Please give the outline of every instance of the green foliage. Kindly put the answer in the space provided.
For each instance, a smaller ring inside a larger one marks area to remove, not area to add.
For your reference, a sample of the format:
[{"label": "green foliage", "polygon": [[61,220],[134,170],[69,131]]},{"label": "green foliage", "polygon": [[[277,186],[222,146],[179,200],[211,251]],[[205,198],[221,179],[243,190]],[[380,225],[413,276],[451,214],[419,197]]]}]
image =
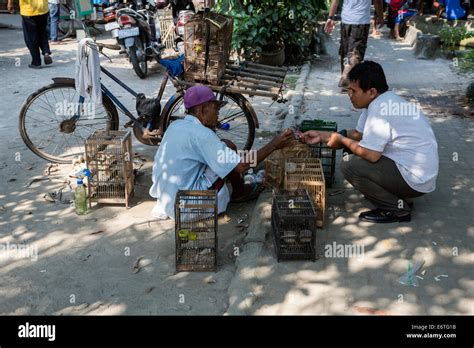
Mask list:
[{"label": "green foliage", "polygon": [[318,21],[318,14],[326,8],[326,0],[301,0],[297,1],[285,0],[218,0],[216,9],[220,12],[234,17],[233,49],[241,55],[247,58],[254,58],[263,50],[266,45],[280,43],[297,46],[301,51],[309,45]]},{"label": "green foliage", "polygon": [[466,53],[459,59],[459,63],[458,65],[461,72],[470,73],[470,72],[474,72],[474,49],[470,49],[466,51]]},{"label": "green foliage", "polygon": [[444,25],[439,32],[440,38],[443,44],[443,46],[449,49],[452,49],[459,44],[462,40],[470,37],[474,37],[474,32],[468,32],[466,28],[461,26],[455,27],[448,25]]},{"label": "green foliage", "polygon": [[468,87],[466,93],[466,98],[468,103],[472,106],[474,106],[474,82],[472,82]]}]

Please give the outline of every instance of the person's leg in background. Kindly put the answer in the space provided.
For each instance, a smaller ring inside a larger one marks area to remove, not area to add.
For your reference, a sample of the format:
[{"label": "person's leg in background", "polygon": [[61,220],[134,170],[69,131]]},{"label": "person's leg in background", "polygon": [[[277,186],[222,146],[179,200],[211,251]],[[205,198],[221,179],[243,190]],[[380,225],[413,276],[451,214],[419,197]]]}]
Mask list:
[{"label": "person's leg in background", "polygon": [[52,63],[51,53],[48,40],[48,36],[47,25],[49,16],[49,12],[43,15],[37,16],[37,26],[39,41],[40,48],[42,53],[44,57],[44,63],[48,65]]},{"label": "person's leg in background", "polygon": [[370,28],[370,24],[363,24],[361,25],[350,25],[351,27],[350,34],[348,38],[347,47],[347,51],[346,55],[344,59],[344,69],[342,73],[341,80],[342,88],[347,87],[349,83],[348,79],[348,75],[351,69],[357,64],[363,61],[364,59],[367,46],[367,42]]},{"label": "person's leg in background", "polygon": [[[367,212],[361,213],[360,218],[364,221],[379,222],[410,221],[411,199],[422,196],[423,194],[412,189],[404,180],[394,162],[388,158],[383,156],[375,163],[368,162],[362,158],[355,155],[349,155],[346,159],[341,162],[341,170],[346,180],[352,184],[354,188],[363,194],[370,201],[375,205],[377,209]],[[385,216],[387,221],[380,221],[379,216]]]},{"label": "person's leg in background", "polygon": [[59,13],[59,4],[52,3],[48,3],[49,10],[50,30],[49,29],[50,35],[50,39],[52,43],[57,43],[58,41],[58,35]]},{"label": "person's leg in background", "polygon": [[29,17],[27,16],[22,16],[22,23],[24,38],[25,43],[29,51],[32,58],[31,64],[29,64],[29,67],[34,68],[41,68],[41,58],[39,44],[39,37],[38,32],[37,23],[35,19],[36,16]]},{"label": "person's leg in background", "polygon": [[347,76],[345,80],[343,75],[347,61],[348,50],[349,40],[351,33],[352,25],[348,25],[341,22],[341,35],[339,53],[340,57],[341,71],[341,77],[338,86],[345,90],[348,86]]}]

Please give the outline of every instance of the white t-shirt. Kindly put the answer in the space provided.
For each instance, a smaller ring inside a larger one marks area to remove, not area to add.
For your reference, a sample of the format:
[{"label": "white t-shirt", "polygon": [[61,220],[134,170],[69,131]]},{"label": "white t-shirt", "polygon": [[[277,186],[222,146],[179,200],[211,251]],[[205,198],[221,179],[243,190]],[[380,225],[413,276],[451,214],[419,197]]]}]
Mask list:
[{"label": "white t-shirt", "polygon": [[[240,157],[223,142],[219,138],[212,130],[202,125],[197,117],[187,115],[184,119],[173,122],[166,131],[154,159],[152,174],[153,184],[149,192],[152,197],[157,198],[157,203],[152,212],[152,216],[159,218],[174,217],[175,201],[177,190],[208,190],[218,177],[225,178],[240,162]],[[230,200],[230,192],[225,184],[219,191],[217,197],[218,213],[224,212]]]},{"label": "white t-shirt", "polygon": [[358,121],[356,131],[363,133],[362,139],[359,144],[361,147],[380,152],[395,162],[402,176],[409,186],[419,192],[426,193],[434,191],[436,187],[436,179],[438,174],[439,162],[437,141],[428,120],[421,111],[417,104],[410,103],[403,98],[388,90],[371,102],[368,109],[364,109]]},{"label": "white t-shirt", "polygon": [[353,24],[357,25],[364,24],[370,24],[371,17],[370,12],[372,0],[344,0],[342,10],[341,17],[343,24]]}]

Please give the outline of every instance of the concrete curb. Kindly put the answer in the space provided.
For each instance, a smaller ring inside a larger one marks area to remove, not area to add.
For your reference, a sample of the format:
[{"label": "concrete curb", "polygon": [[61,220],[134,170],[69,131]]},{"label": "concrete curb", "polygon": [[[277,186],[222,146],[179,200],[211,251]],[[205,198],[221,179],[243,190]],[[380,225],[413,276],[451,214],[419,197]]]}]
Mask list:
[{"label": "concrete curb", "polygon": [[229,307],[224,315],[250,315],[250,309],[255,302],[257,297],[253,290],[256,284],[258,277],[256,269],[258,265],[257,258],[261,255],[267,234],[270,230],[270,225],[271,204],[268,203],[271,201],[271,193],[266,192],[261,194],[256,204],[255,214],[251,217],[250,225],[247,236],[244,239],[243,249],[236,260],[236,270],[234,276],[228,289],[229,301]]},{"label": "concrete curb", "polygon": [[[251,315],[250,309],[257,299],[257,296],[253,290],[256,286],[258,281],[257,269],[258,265],[257,259],[261,255],[267,235],[271,229],[271,224],[270,220],[271,212],[271,193],[266,192],[261,194],[255,206],[255,213],[250,220],[248,233],[244,240],[243,248],[236,260],[236,270],[234,276],[228,289],[229,301],[229,307],[224,315]],[[304,101],[304,90],[306,86],[306,82],[311,71],[311,62],[307,61],[303,66],[296,84],[294,92],[288,95],[289,100],[288,109],[283,108],[275,113],[282,118],[285,117],[282,129],[290,128],[300,116],[300,111]]]},{"label": "concrete curb", "polygon": [[306,86],[306,82],[308,77],[311,70],[311,61],[307,61],[303,66],[301,70],[299,79],[297,80],[296,85],[294,92],[290,95],[291,99],[289,101],[288,111],[285,117],[283,124],[282,129],[291,128],[296,122],[300,115],[301,107],[304,101],[304,90]]}]

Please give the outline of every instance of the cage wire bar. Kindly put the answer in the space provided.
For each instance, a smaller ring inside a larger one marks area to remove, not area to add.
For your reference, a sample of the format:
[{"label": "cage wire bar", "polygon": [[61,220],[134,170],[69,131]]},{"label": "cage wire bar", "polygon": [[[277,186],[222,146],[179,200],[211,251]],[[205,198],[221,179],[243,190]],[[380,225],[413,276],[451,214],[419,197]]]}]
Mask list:
[{"label": "cage wire bar", "polygon": [[133,170],[131,133],[128,131],[108,131],[100,130],[95,132],[85,141],[86,164],[91,173],[91,178],[88,184],[89,207],[93,202],[100,203],[124,204],[128,208],[130,199],[133,195],[134,191],[134,177]]},{"label": "cage wire bar", "polygon": [[186,81],[195,81],[208,82],[212,84],[218,85],[225,72],[230,53],[233,27],[233,21],[232,17],[212,12],[206,13],[199,13],[190,18],[185,24],[184,41],[185,58],[184,61],[184,76]]},{"label": "cage wire bar", "polygon": [[176,272],[189,271],[216,271],[217,265],[217,228],[218,230],[217,217],[218,213],[217,206],[217,191],[213,190],[202,191],[192,190],[181,190],[177,192],[175,206],[175,222],[176,268]]},{"label": "cage wire bar", "polygon": [[274,243],[278,262],[282,260],[316,260],[316,234],[317,230],[316,221],[316,210],[310,197],[306,189],[291,190],[279,189],[273,189],[271,221],[272,226]]},{"label": "cage wire bar", "polygon": [[[318,143],[320,144],[309,145],[313,153],[313,157],[318,158],[322,161],[321,162],[327,186],[331,187],[335,179],[336,148],[335,150],[322,143]],[[332,121],[318,120],[306,120],[301,123],[299,127],[300,131],[305,132],[309,130],[315,130],[331,132],[337,132],[338,127],[336,122]]]},{"label": "cage wire bar", "polygon": [[325,184],[325,179],[320,159],[312,158],[287,158],[285,162],[285,171],[284,188],[290,190],[306,189],[308,193],[317,208],[316,223],[317,227],[322,228],[324,227],[325,217],[326,195]]}]

